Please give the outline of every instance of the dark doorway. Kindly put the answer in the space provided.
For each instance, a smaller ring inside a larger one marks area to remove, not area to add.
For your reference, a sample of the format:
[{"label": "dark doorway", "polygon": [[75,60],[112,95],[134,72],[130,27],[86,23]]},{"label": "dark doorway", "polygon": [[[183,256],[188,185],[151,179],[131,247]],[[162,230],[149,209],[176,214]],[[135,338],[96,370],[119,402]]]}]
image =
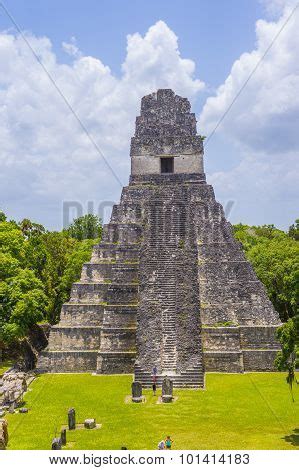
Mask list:
[{"label": "dark doorway", "polygon": [[174,158],[172,157],[168,157],[166,158],[161,158],[161,173],[173,173],[174,163]]}]

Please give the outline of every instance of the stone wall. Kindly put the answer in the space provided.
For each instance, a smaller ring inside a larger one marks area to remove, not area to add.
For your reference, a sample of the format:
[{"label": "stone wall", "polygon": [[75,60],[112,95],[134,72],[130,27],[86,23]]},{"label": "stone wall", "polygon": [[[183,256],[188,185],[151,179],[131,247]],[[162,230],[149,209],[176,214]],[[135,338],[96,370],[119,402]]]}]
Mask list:
[{"label": "stone wall", "polygon": [[50,372],[54,373],[65,372],[94,372],[97,367],[97,351],[86,351],[82,350],[74,351],[61,351],[45,350],[39,355],[39,360],[37,366],[37,370],[40,372]]},{"label": "stone wall", "polygon": [[[150,155],[144,155],[142,156],[132,156],[131,163],[131,173],[133,176],[140,175],[157,175],[161,174],[161,163],[160,161],[161,155],[156,156]],[[203,167],[203,158],[202,154],[197,154],[193,155],[192,154],[188,155],[174,155],[174,166],[173,173],[176,174],[196,174],[204,172]]]},{"label": "stone wall", "polygon": [[203,352],[205,368],[206,371],[238,372],[251,371],[262,371],[266,370],[271,371],[275,370],[274,361],[280,346],[276,339],[275,334],[276,327],[272,326],[260,326],[220,327],[210,327],[204,326],[202,332],[204,352]]},{"label": "stone wall", "polygon": [[67,303],[62,306],[60,325],[63,326],[80,326],[84,325],[95,326],[99,326],[102,324],[104,311],[104,305],[94,303],[92,304]]},{"label": "stone wall", "polygon": [[237,352],[224,351],[204,351],[204,360],[205,370],[208,372],[217,372],[240,373],[244,372],[243,356],[241,351]]},{"label": "stone wall", "polygon": [[244,370],[247,371],[274,371],[275,369],[274,363],[278,350],[274,349],[275,350],[243,350],[243,354]]},{"label": "stone wall", "polygon": [[136,352],[101,352],[97,359],[97,373],[102,374],[132,374],[134,370],[134,366],[136,357]]},{"label": "stone wall", "polygon": [[242,349],[260,349],[264,348],[273,349],[280,349],[280,344],[276,336],[276,331],[277,327],[269,325],[256,325],[254,326],[240,326],[240,341]]},{"label": "stone wall", "polygon": [[95,350],[99,349],[100,345],[100,337],[101,327],[93,327],[89,326],[87,327],[81,326],[77,327],[71,326],[68,327],[54,326],[51,332],[51,351],[74,350]]}]

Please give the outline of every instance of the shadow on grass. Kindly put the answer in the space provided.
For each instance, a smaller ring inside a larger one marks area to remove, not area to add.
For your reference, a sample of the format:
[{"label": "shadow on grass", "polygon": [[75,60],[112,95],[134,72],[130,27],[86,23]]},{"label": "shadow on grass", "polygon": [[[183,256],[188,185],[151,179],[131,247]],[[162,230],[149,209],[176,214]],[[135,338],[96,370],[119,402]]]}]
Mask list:
[{"label": "shadow on grass", "polygon": [[299,447],[299,428],[295,428],[297,429],[294,429],[292,434],[285,436],[282,439],[289,443],[293,446]]}]

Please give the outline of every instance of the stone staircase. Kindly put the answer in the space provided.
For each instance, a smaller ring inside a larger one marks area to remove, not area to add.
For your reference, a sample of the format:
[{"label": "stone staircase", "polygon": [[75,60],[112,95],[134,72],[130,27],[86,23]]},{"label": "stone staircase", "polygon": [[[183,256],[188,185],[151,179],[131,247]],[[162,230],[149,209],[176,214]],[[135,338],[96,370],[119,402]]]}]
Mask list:
[{"label": "stone staircase", "polygon": [[148,268],[155,272],[155,282],[163,287],[157,296],[157,300],[159,300],[162,306],[161,311],[162,348],[162,367],[163,373],[175,373],[176,369],[177,356],[176,343],[177,339],[176,334],[176,317],[175,313],[176,309],[176,281],[175,270],[173,264],[173,260],[170,260],[168,254],[160,254],[159,258],[155,260],[154,253],[152,253],[150,261],[148,263]]},{"label": "stone staircase", "polygon": [[[204,373],[202,361],[201,340],[198,327],[196,342],[201,354],[197,354],[191,359],[191,363],[183,365],[179,355],[181,337],[178,319],[182,309],[180,298],[183,294],[178,274],[179,267],[182,262],[182,247],[188,242],[187,209],[188,201],[184,190],[175,185],[170,188],[162,190],[157,187],[153,197],[149,200],[147,208],[146,227],[143,244],[141,248],[141,256],[143,260],[140,265],[140,275],[142,270],[148,273],[145,284],[150,302],[159,305],[155,321],[158,323],[160,343],[160,356],[153,365],[158,365],[158,386],[162,383],[163,377],[168,376],[172,379],[175,387],[204,387]],[[146,387],[150,387],[152,383],[150,364],[146,365],[144,361],[139,362],[137,352],[137,362],[135,366],[135,379],[140,381]],[[146,312],[140,311],[141,322]],[[184,268],[188,272],[187,259]],[[151,349],[149,337],[147,346]],[[197,278],[193,281],[197,283]]]},{"label": "stone staircase", "polygon": [[[157,379],[156,383],[158,387],[161,387],[163,379],[167,376],[172,380],[175,388],[201,388],[205,387],[205,382],[204,369],[202,363],[201,363],[196,366],[188,368],[184,371],[179,374],[168,374],[164,373],[156,375]],[[151,373],[147,372],[143,370],[137,365],[135,365],[134,374],[135,380],[141,382],[144,388],[151,388],[153,381]]]}]

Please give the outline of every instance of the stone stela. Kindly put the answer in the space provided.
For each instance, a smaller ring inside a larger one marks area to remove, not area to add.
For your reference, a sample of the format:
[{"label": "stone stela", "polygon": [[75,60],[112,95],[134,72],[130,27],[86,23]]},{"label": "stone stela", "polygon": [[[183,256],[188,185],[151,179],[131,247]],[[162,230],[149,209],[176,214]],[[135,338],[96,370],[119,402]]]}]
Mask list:
[{"label": "stone stela", "polygon": [[66,432],[66,428],[63,428],[61,431],[61,435],[60,437],[62,445],[65,446],[67,442]]},{"label": "stone stela", "polygon": [[196,119],[187,98],[182,98],[169,89],[161,89],[142,98],[140,115],[136,119],[136,130],[131,142],[131,173],[129,185],[123,188],[120,203],[114,206],[110,222],[104,226],[102,241],[94,247],[90,262],[84,264],[80,281],[73,284],[69,300],[62,308],[60,322],[51,329],[48,347],[40,354],[37,367],[40,372],[95,372],[99,374],[135,373],[135,380],[145,387],[151,387],[153,366],[157,366],[156,382],[159,388],[167,375],[175,387],[205,387],[204,371],[234,372],[274,370],[274,357],[280,347],[274,335],[280,321],[251,265],[246,259],[238,242],[234,239],[230,223],[226,220],[222,206],[216,201],[212,186],[206,182],[203,157],[203,140],[197,132]]},{"label": "stone stela", "polygon": [[75,410],[76,409],[72,408],[68,410],[68,428],[69,430],[73,430],[76,429],[76,421]]},{"label": "stone stela", "polygon": [[165,377],[162,382],[162,402],[164,403],[168,403],[172,402],[173,398],[173,382],[167,377]]},{"label": "stone stela", "polygon": [[140,403],[143,401],[142,392],[142,384],[139,382],[133,382],[132,385],[132,402],[136,403]]}]

